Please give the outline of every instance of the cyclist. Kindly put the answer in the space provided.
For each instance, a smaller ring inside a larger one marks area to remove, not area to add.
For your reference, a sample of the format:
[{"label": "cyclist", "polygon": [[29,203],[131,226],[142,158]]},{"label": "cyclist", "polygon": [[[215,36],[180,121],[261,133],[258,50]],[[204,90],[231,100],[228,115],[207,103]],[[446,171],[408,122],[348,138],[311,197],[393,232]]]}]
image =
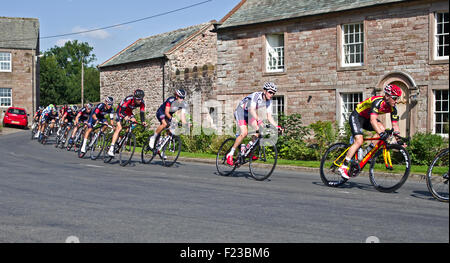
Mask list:
[{"label": "cyclist", "polygon": [[45,130],[44,124],[46,121],[45,116],[52,112],[52,109],[56,109],[55,108],[53,104],[49,104],[44,110],[43,108],[41,115],[39,119],[40,120],[38,126],[38,131],[35,135],[35,138],[39,138],[41,133]]},{"label": "cyclist", "polygon": [[150,147],[154,149],[154,145],[156,137],[168,126],[172,119],[173,114],[181,109],[181,120],[183,124],[186,124],[185,113],[186,104],[183,102],[186,96],[186,91],[182,89],[176,89],[173,96],[169,97],[158,109],[156,113],[157,118],[160,123],[154,134],[150,139]]},{"label": "cyclist", "polygon": [[[87,125],[88,128],[85,134],[82,146],[83,147],[79,150],[83,153],[86,153],[86,148],[87,140],[97,121],[104,122],[106,122],[105,114],[112,114],[113,112],[113,107],[114,99],[109,96],[105,99],[104,103],[99,103],[92,111],[89,118]],[[111,121],[111,125],[113,125],[112,120]]]},{"label": "cyclist", "polygon": [[68,142],[69,145],[73,144],[73,140],[76,134],[79,127],[78,124],[83,122],[87,123],[88,120],[90,116],[93,106],[91,103],[87,103],[85,107],[81,108],[77,113],[74,122],[74,128],[71,137]]},{"label": "cyclist", "polygon": [[363,130],[374,131],[378,134],[382,140],[386,140],[389,135],[385,132],[385,128],[377,118],[379,114],[383,114],[390,113],[392,126],[394,130],[394,134],[400,134],[400,130],[398,124],[399,118],[396,106],[397,101],[402,94],[402,89],[392,83],[384,87],[384,96],[373,96],[359,103],[350,116],[349,121],[354,142],[347,152],[345,159],[343,163],[338,170],[343,178],[348,179],[350,178],[348,171],[348,164],[353,156],[363,143]]},{"label": "cyclist", "polygon": [[119,134],[122,129],[122,120],[136,122],[135,117],[133,113],[133,110],[139,107],[140,111],[140,118],[143,125],[146,126],[147,124],[145,121],[145,104],[143,100],[145,94],[142,89],[135,90],[133,95],[128,96],[120,102],[116,112],[116,120],[117,124],[113,136],[110,149],[109,148],[108,155],[114,158],[114,146],[117,141]]},{"label": "cyclist", "polygon": [[[247,125],[250,124],[255,130],[259,131],[259,125],[263,122],[258,115],[257,109],[265,107],[266,111],[266,116],[269,122],[280,131],[281,127],[276,124],[272,116],[272,98],[277,91],[277,87],[274,83],[270,82],[266,82],[263,86],[263,92],[255,92],[249,95],[242,100],[239,104],[234,113],[237,123],[240,129],[240,133],[230,151],[227,155],[227,164],[232,166],[234,165],[233,156],[236,149],[238,147],[248,134],[248,130]],[[257,136],[252,136],[252,142],[254,142]],[[257,159],[257,157],[253,155],[253,159]],[[249,122],[249,112],[251,117]]]},{"label": "cyclist", "polygon": [[40,130],[38,133],[39,140],[42,140],[42,136],[47,126],[50,124],[50,127],[52,130],[58,117],[58,113],[55,107],[52,104],[48,106],[49,110],[49,111],[44,110],[43,113],[43,115],[41,119],[41,125]]},{"label": "cyclist", "polygon": [[42,113],[44,109],[43,106],[39,106],[37,111],[35,113],[33,117],[33,119],[35,123],[39,123],[40,118]]}]

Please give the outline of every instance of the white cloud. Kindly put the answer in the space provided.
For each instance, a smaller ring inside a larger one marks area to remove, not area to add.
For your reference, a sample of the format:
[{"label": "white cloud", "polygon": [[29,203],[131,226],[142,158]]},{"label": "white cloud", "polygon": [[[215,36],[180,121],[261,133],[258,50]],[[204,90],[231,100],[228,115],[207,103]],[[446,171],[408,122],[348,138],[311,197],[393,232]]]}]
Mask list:
[{"label": "white cloud", "polygon": [[64,46],[66,42],[72,41],[72,39],[59,39],[56,41],[56,45],[60,47],[63,47]]},{"label": "white cloud", "polygon": [[[110,37],[112,35],[105,30],[97,30],[90,32],[80,34],[82,35],[90,38],[97,39],[105,39]],[[90,29],[86,29],[79,26],[77,26],[73,28],[72,32],[76,33],[81,32],[87,31]]]}]

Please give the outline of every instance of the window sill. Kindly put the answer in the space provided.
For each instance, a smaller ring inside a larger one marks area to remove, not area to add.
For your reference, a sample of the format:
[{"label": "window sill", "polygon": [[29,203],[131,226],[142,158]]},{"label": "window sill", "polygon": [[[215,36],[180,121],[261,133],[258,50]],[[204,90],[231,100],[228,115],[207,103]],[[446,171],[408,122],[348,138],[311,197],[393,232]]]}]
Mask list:
[{"label": "window sill", "polygon": [[430,60],[429,63],[431,65],[438,65],[445,64],[449,64],[449,59],[438,59],[440,60],[433,59],[435,60]]},{"label": "window sill", "polygon": [[337,70],[338,72],[349,71],[350,71],[367,70],[367,66],[366,65],[363,65],[359,66],[338,66]]},{"label": "window sill", "polygon": [[263,76],[280,76],[285,75],[288,73],[285,71],[281,71],[283,72],[265,72],[264,71]]}]

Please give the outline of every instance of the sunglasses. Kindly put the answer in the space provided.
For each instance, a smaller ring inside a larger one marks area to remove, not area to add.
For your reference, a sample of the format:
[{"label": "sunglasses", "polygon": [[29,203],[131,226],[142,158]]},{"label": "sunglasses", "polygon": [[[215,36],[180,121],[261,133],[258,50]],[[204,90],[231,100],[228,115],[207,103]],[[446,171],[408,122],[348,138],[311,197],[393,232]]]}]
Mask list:
[{"label": "sunglasses", "polygon": [[397,96],[391,96],[391,98],[395,101],[399,99],[399,97]]},{"label": "sunglasses", "polygon": [[269,94],[274,95],[275,93],[276,92],[270,91],[268,91]]}]

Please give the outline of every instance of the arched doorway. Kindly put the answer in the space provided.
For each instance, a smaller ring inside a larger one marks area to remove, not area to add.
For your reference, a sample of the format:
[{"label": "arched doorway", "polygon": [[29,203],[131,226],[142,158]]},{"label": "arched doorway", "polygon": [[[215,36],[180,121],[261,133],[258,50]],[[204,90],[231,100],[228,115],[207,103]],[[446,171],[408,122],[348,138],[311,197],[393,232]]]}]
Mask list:
[{"label": "arched doorway", "polygon": [[[402,136],[411,136],[414,131],[414,126],[416,115],[412,113],[416,104],[412,104],[410,98],[411,90],[416,89],[416,86],[412,78],[407,74],[399,72],[394,72],[396,73],[391,73],[384,76],[377,86],[377,90],[382,92],[378,95],[383,95],[384,93],[383,89],[386,85],[390,84],[394,84],[402,89],[402,97],[398,100],[397,105],[398,114],[400,118],[399,122],[400,132]],[[390,117],[386,117],[382,120],[386,128],[392,128]]]}]

